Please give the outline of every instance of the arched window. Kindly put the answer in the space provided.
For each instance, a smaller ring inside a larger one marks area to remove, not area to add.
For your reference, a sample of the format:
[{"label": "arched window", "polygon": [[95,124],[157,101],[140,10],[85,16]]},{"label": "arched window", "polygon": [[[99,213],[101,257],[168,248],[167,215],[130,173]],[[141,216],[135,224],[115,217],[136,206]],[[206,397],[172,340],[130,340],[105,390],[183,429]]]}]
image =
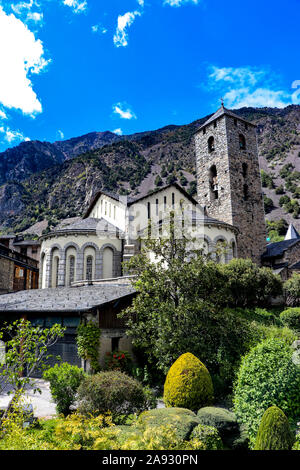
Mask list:
[{"label": "arched window", "polygon": [[218,199],[219,194],[218,179],[216,165],[213,165],[210,169],[210,179],[211,195],[211,199],[213,200]]},{"label": "arched window", "polygon": [[93,269],[93,258],[90,254],[86,259],[86,280],[92,281]]},{"label": "arched window", "polygon": [[108,247],[106,247],[103,252],[103,277],[104,279],[108,279],[113,277],[113,252],[112,248]]},{"label": "arched window", "polygon": [[215,149],[214,138],[212,135],[208,140],[208,152],[210,153],[214,151]]},{"label": "arched window", "polygon": [[58,280],[59,262],[59,257],[57,256],[55,256],[53,260],[54,275],[53,276],[54,283],[53,287],[57,287],[58,285]]},{"label": "arched window", "polygon": [[233,241],[231,245],[232,251],[232,258],[235,258],[236,256],[236,243]]},{"label": "arched window", "polygon": [[246,148],[246,140],[243,134],[239,134],[239,146],[241,150],[245,150]]},{"label": "arched window", "polygon": [[244,178],[247,178],[248,172],[248,167],[247,163],[243,163],[242,166],[242,173]]},{"label": "arched window", "polygon": [[69,285],[70,285],[74,282],[75,278],[75,256],[71,255],[69,259]]},{"label": "arched window", "polygon": [[219,240],[218,240],[216,244],[216,262],[219,263],[225,263],[226,259],[226,241],[223,239]]}]

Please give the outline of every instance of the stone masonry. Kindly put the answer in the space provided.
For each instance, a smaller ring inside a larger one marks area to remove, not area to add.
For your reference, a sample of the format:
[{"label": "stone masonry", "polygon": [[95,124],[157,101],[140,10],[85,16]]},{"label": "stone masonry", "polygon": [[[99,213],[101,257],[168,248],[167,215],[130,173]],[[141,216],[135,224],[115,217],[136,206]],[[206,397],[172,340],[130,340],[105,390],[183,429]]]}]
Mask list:
[{"label": "stone masonry", "polygon": [[[245,121],[222,107],[211,119],[199,129],[195,135],[196,160],[198,177],[197,186],[199,204],[205,206],[209,215],[237,227],[239,231],[237,239],[237,257],[250,258],[256,263],[261,264],[261,256],[265,249],[266,243],[266,238],[264,212],[256,135],[256,127],[252,124]],[[213,182],[217,184],[217,199],[213,190]],[[213,137],[213,143],[210,149],[208,143]],[[245,149],[241,143],[241,139],[245,140]],[[216,175],[211,172],[215,165]]]}]

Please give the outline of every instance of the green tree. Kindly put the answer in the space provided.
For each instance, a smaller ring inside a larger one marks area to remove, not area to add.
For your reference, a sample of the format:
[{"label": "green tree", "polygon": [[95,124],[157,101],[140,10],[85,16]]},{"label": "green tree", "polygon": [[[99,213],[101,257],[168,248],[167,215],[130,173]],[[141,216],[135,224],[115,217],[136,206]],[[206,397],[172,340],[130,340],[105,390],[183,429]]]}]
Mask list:
[{"label": "green tree", "polygon": [[[31,385],[35,391],[40,391],[32,380],[32,374],[39,369],[45,368],[45,362],[50,356],[48,349],[55,344],[60,337],[63,337],[65,329],[58,324],[53,325],[50,329],[32,325],[28,320],[20,319],[9,324],[5,324],[0,331],[0,339],[5,339],[6,351],[5,362],[0,371],[0,384],[3,388],[7,385],[11,386],[13,395],[20,398],[24,391],[27,384]],[[13,396],[11,403],[15,400]]]}]

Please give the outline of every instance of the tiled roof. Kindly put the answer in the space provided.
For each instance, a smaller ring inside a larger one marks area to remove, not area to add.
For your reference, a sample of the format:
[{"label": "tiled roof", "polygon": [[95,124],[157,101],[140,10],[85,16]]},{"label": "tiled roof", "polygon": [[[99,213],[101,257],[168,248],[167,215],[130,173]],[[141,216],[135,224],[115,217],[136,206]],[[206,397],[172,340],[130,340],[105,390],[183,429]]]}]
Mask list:
[{"label": "tiled roof", "polygon": [[217,119],[225,115],[229,116],[247,123],[248,124],[253,126],[256,127],[256,125],[249,121],[248,121],[236,114],[226,108],[222,106],[222,107],[218,109],[216,113],[215,113],[203,124],[197,129],[195,133],[197,133],[197,132],[205,127],[210,124]]},{"label": "tiled roof", "polygon": [[46,237],[50,235],[63,233],[76,232],[87,232],[91,233],[100,232],[100,233],[104,232],[113,233],[120,232],[120,229],[115,226],[111,223],[102,218],[98,219],[99,218],[87,218],[85,219],[81,219],[78,221],[69,225],[64,226],[53,231],[44,236]]},{"label": "tiled roof", "polygon": [[63,312],[82,312],[92,310],[114,300],[116,301],[121,298],[135,293],[134,288],[129,285],[119,284],[103,284],[99,285],[76,287],[65,287],[42,289],[27,290],[3,295],[0,296],[0,313],[19,312],[17,313],[28,312],[52,312],[56,313]]},{"label": "tiled roof", "polygon": [[263,258],[267,258],[276,257],[282,256],[285,251],[294,245],[300,242],[300,239],[293,239],[289,240],[286,240],[279,242],[272,243],[267,245],[267,248],[265,252],[262,256]]}]

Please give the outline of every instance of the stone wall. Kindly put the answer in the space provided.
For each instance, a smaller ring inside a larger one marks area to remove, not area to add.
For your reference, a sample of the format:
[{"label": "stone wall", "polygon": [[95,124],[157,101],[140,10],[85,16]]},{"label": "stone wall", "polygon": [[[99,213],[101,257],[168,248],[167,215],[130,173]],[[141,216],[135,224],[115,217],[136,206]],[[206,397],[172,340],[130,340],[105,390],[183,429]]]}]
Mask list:
[{"label": "stone wall", "polygon": [[[209,215],[225,222],[233,225],[239,229],[237,240],[237,257],[250,258],[257,263],[261,263],[260,259],[266,245],[266,237],[260,173],[258,158],[256,131],[255,127],[240,120],[224,115],[207,126],[204,131],[200,130],[195,136],[196,159],[198,178],[198,197],[199,203],[206,207]],[[217,172],[218,194],[217,200],[211,186],[212,179],[211,169],[215,165]],[[245,137],[246,149],[240,149],[240,133]],[[214,148],[210,153],[208,147],[208,141],[210,137],[214,137]]]},{"label": "stone wall", "polygon": [[14,275],[14,261],[0,256],[0,294],[12,292],[13,291]]}]

